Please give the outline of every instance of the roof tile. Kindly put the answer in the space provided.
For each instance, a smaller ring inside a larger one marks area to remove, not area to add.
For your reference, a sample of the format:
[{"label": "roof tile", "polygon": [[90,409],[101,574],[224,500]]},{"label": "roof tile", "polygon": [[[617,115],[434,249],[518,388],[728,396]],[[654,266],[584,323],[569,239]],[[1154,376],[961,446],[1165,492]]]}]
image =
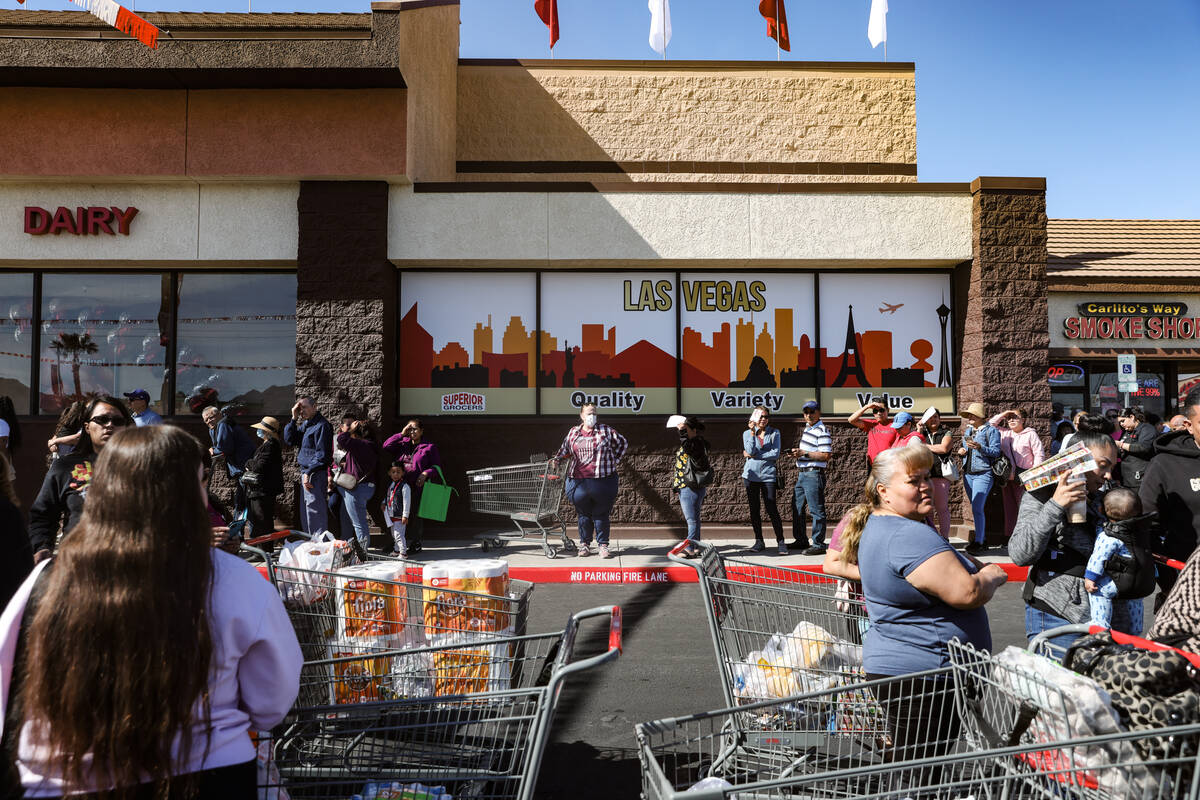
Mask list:
[{"label": "roof tile", "polygon": [[1195,278],[1200,275],[1200,220],[1049,219],[1048,224],[1048,274],[1064,277],[1160,277]]}]

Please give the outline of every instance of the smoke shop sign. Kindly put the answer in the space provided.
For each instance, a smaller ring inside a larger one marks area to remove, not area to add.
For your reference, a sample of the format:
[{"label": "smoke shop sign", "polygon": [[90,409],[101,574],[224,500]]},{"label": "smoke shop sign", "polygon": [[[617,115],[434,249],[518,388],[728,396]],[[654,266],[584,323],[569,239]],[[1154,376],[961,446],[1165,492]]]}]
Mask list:
[{"label": "smoke shop sign", "polygon": [[1145,347],[1164,348],[1194,347],[1196,340],[1200,340],[1200,316],[1195,315],[1200,307],[1200,295],[1090,297],[1082,294],[1051,295],[1049,303],[1051,346],[1064,347],[1084,347],[1122,344]]}]

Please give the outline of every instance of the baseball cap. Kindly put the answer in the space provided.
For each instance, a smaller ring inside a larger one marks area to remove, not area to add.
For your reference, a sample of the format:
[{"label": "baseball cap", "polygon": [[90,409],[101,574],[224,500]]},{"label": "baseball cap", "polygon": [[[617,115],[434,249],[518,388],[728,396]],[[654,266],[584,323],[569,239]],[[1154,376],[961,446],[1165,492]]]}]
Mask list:
[{"label": "baseball cap", "polygon": [[913,421],[913,416],[909,413],[905,411],[900,411],[895,417],[891,424],[891,428],[898,429],[904,426],[904,425]]},{"label": "baseball cap", "polygon": [[805,411],[819,409],[819,403],[815,400],[809,400],[803,405],[802,410]]},{"label": "baseball cap", "polygon": [[131,400],[136,399],[140,399],[150,403],[150,395],[145,389],[137,389],[133,391],[124,393],[125,397]]}]

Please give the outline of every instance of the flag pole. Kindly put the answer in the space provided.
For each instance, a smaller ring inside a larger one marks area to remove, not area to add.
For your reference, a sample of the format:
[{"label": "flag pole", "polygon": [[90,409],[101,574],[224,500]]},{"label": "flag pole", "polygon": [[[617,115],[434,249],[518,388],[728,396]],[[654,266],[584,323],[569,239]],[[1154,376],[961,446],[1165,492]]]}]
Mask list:
[{"label": "flag pole", "polygon": [[665,62],[667,59],[668,38],[666,28],[666,21],[665,10],[666,0],[661,0],[660,5],[661,14],[662,14],[661,18],[663,22],[663,43],[664,47],[662,57]]},{"label": "flag pole", "polygon": [[777,62],[781,60],[781,50],[779,42],[780,35],[779,18],[779,5],[776,1],[775,10],[775,38],[777,46]]}]

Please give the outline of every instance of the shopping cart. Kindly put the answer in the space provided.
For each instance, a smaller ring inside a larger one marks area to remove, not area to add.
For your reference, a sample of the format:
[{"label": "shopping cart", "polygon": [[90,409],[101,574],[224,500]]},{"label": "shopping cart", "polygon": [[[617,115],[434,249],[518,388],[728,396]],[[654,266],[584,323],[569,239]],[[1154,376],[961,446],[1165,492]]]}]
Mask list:
[{"label": "shopping cart", "polygon": [[[277,566],[267,554],[250,546],[242,546],[265,560],[267,574],[278,590],[297,635],[305,662],[302,672],[302,691],[296,703],[302,708],[330,703],[331,681],[347,697],[374,699],[370,693],[357,695],[346,688],[350,680],[334,667],[351,664],[338,656],[366,656],[405,647],[417,647],[451,638],[468,639],[523,636],[526,632],[530,600],[535,584],[510,578],[506,596],[423,584],[421,563],[398,559],[382,559],[389,570],[367,576],[345,574],[340,566],[327,571]],[[377,663],[364,661],[354,669],[373,673]]]},{"label": "shopping cart", "polygon": [[[346,798],[362,793],[368,781],[380,786],[415,784],[443,787],[452,797],[523,800],[532,798],[562,685],[567,678],[612,661],[621,651],[621,614],[618,606],[605,606],[574,613],[561,633],[502,638],[468,647],[452,645],[377,654],[377,658],[393,658],[391,687],[396,697],[372,702],[295,709],[259,747],[266,755],[259,797],[273,797],[281,789],[294,798]],[[608,648],[603,654],[575,660],[575,646],[581,621],[596,617],[609,617]],[[518,650],[524,653],[519,662],[507,653]]]},{"label": "shopping cart", "polygon": [[[862,680],[861,636],[868,625],[861,599],[838,589],[844,582],[819,572],[765,565],[749,559],[721,555],[711,544],[683,542],[669,552],[670,560],[696,569],[708,625],[722,677],[723,696],[729,706],[782,697]],[[679,556],[687,546],[698,546],[701,552],[694,561]],[[788,669],[777,669],[781,661]]]},{"label": "shopping cart", "polygon": [[468,471],[467,476],[470,509],[475,512],[509,517],[517,531],[497,531],[477,535],[485,552],[492,547],[502,547],[509,541],[541,534],[543,551],[548,558],[555,558],[560,550],[549,542],[551,534],[560,537],[562,551],[576,553],[576,543],[568,536],[566,527],[559,513],[571,460],[546,459],[543,455],[534,455],[529,462]]},{"label": "shopping cart", "polygon": [[[729,723],[747,709],[726,709],[694,715],[639,724],[635,728],[642,770],[642,800],[759,800],[763,798],[888,798],[892,800],[915,798],[1083,800],[1132,797],[1161,800],[1193,800],[1197,799],[1195,746],[1200,743],[1200,724],[986,749],[959,748],[944,753],[896,760],[885,750],[878,753],[853,753],[848,746],[824,754],[791,738],[748,733]],[[747,707],[756,713],[771,714],[773,707],[814,699],[817,705],[828,705],[813,695]],[[1048,751],[1061,754],[1055,763],[1041,757]],[[1193,755],[1185,755],[1181,742],[1191,745]],[[1120,755],[1097,758],[1096,753],[1115,753]]]}]

